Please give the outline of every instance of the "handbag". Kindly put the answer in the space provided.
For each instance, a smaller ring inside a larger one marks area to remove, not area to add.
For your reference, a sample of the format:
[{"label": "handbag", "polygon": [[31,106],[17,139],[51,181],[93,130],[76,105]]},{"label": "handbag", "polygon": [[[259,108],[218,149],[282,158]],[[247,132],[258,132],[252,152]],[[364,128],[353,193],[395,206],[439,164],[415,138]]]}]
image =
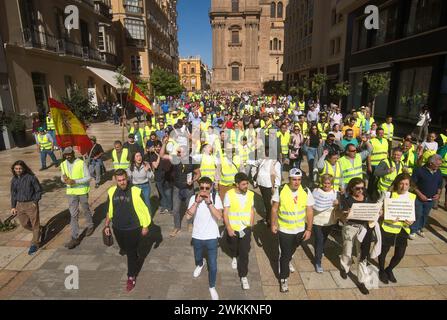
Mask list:
[{"label": "handbag", "polygon": [[103,242],[105,246],[109,247],[113,246],[114,240],[112,234],[109,235],[111,236],[106,235],[105,230],[107,228],[104,228],[102,232],[103,238]]}]

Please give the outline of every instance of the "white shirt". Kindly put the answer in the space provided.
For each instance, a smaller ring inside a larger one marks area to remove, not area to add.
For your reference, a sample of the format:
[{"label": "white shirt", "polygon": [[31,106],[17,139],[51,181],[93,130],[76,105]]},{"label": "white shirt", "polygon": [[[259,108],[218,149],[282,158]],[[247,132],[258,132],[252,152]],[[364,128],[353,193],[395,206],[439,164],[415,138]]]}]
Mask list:
[{"label": "white shirt", "polygon": [[[247,193],[245,194],[243,194],[236,192],[236,196],[238,197],[238,201],[242,207],[245,207],[245,204],[247,200]],[[224,199],[224,207],[229,207],[231,206],[230,202],[230,198],[229,197],[228,192],[227,192]]]},{"label": "white shirt", "polygon": [[[278,160],[268,159],[262,159],[255,162],[254,166],[259,167],[258,172],[257,181],[256,181],[258,185],[266,188],[270,188],[274,187],[278,189],[281,184],[281,176],[282,178],[281,170],[281,165]],[[271,173],[271,168],[274,162],[277,162],[274,166],[275,176],[274,186],[272,186],[272,181],[270,173]]]},{"label": "white shirt", "polygon": [[435,153],[438,149],[438,143],[436,142],[428,142],[426,141],[422,143],[422,146],[424,151],[426,150],[435,151]]},{"label": "white shirt", "polygon": [[[210,240],[219,238],[220,236],[217,219],[216,216],[215,218],[203,200],[198,206],[194,219],[192,238],[199,240]],[[214,207],[219,210],[223,210],[222,202],[218,194],[216,194]],[[196,198],[194,195],[190,200],[188,208],[189,209],[193,206]],[[211,201],[213,201],[213,198],[211,194]]]},{"label": "white shirt", "polygon": [[337,192],[334,190],[326,192],[319,188],[318,188],[313,191],[312,195],[313,195],[315,201],[314,210],[314,219],[313,224],[320,226],[327,226],[335,224],[332,213],[334,209],[333,203],[337,198]]},{"label": "white shirt", "polygon": [[267,107],[266,109],[266,113],[274,113],[275,111],[276,110],[272,107]]},{"label": "white shirt", "polygon": [[342,113],[333,113],[331,116],[331,122],[330,120],[331,126],[332,128],[334,124],[338,124],[340,125],[343,118],[343,117]]}]

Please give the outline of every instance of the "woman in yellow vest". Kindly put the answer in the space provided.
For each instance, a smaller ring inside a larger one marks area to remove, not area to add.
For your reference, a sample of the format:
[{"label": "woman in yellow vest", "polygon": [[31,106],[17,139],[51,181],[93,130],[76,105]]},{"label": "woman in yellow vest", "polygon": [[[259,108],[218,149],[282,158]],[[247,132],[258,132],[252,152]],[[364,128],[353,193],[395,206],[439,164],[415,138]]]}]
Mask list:
[{"label": "woman in yellow vest", "polygon": [[208,144],[204,144],[201,149],[201,160],[200,169],[201,177],[207,177],[211,179],[213,183],[215,182],[216,178],[216,169],[217,165],[215,156],[213,154],[213,150],[212,146]]},{"label": "woman in yellow vest", "polygon": [[137,187],[129,185],[127,173],[123,170],[119,169],[114,174],[116,186],[111,187],[108,191],[108,213],[106,217],[105,228],[104,233],[109,236],[113,235],[109,224],[113,221],[113,232],[120,248],[120,252],[124,252],[127,257],[127,262],[128,270],[127,274],[128,278],[126,289],[128,293],[135,288],[138,271],[138,248],[142,238],[148,234],[151,221],[151,216],[148,208],[144,202],[141,195],[142,191]]},{"label": "woman in yellow vest", "polygon": [[304,189],[301,184],[302,176],[301,170],[294,168],[289,171],[289,183],[276,190],[272,198],[271,225],[271,230],[273,234],[278,234],[279,238],[280,252],[279,262],[280,268],[280,288],[281,292],[288,292],[288,280],[290,273],[290,263],[293,255],[298,247],[302,242],[310,239],[312,233],[313,219],[313,211],[314,199],[309,189]]},{"label": "woman in yellow vest", "polygon": [[224,198],[224,218],[227,234],[227,239],[231,253],[232,259],[232,268],[237,269],[241,282],[242,288],[246,290],[250,289],[247,277],[248,271],[249,256],[252,228],[254,224],[254,217],[255,213],[254,204],[254,192],[248,190],[249,184],[249,180],[247,175],[243,173],[238,173],[234,178],[235,185],[236,187],[228,191]]},{"label": "woman in yellow vest", "polygon": [[[389,281],[396,283],[397,281],[393,273],[393,269],[399,264],[403,257],[404,257],[410,232],[410,226],[415,222],[406,220],[402,221],[398,219],[394,221],[388,220],[384,220],[381,226],[382,240],[382,246],[381,253],[378,259],[379,261],[379,278],[383,283],[388,284]],[[396,199],[408,200],[415,204],[416,195],[409,192],[411,181],[411,177],[406,172],[397,176],[393,184],[392,191],[387,193],[385,197]],[[387,268],[385,268],[385,262],[387,254],[392,246],[395,247],[393,256]]]},{"label": "woman in yellow vest", "polygon": [[239,163],[237,155],[233,157],[233,154],[235,154],[234,149],[226,149],[225,153],[221,153],[220,162],[218,166],[220,174],[220,179],[218,188],[219,190],[219,195],[223,200],[227,192],[234,187],[234,181],[236,175],[239,171]]}]

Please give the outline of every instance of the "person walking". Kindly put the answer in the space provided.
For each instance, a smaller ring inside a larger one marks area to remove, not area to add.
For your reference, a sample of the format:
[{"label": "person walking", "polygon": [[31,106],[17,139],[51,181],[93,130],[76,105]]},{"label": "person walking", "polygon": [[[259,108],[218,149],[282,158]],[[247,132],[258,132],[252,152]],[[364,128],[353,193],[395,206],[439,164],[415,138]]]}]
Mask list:
[{"label": "person walking", "polygon": [[138,275],[139,263],[138,248],[142,237],[146,236],[149,232],[149,227],[152,222],[150,212],[143,199],[141,189],[137,187],[129,185],[128,178],[126,171],[122,169],[119,169],[114,172],[116,186],[111,187],[108,191],[108,211],[105,223],[105,234],[109,236],[112,234],[110,224],[112,223],[113,233],[120,248],[120,253],[127,256],[127,275],[128,277],[126,289],[128,293],[136,287],[136,279]]},{"label": "person walking", "polygon": [[195,197],[191,197],[186,215],[188,220],[194,219],[192,238],[192,242],[194,250],[195,263],[196,267],[193,273],[193,278],[198,278],[200,275],[204,266],[204,257],[203,252],[206,248],[209,274],[209,290],[212,300],[219,300],[219,296],[216,289],[217,267],[218,240],[220,236],[218,222],[222,220],[223,216],[223,205],[221,200],[216,191],[212,192],[213,182],[209,177],[202,177],[198,182],[200,191]]},{"label": "person walking", "polygon": [[88,200],[90,188],[90,179],[91,179],[87,165],[83,160],[76,158],[72,147],[68,147],[64,149],[63,154],[65,160],[61,165],[61,179],[62,183],[66,184],[66,193],[68,197],[70,216],[71,237],[70,241],[64,246],[69,249],[73,249],[80,244],[79,233],[79,206],[81,206],[84,212],[87,222],[86,236],[91,236],[94,231],[94,226],[92,218],[92,214],[89,205]]},{"label": "person walking", "polygon": [[317,153],[318,149],[322,143],[323,141],[316,125],[312,125],[310,129],[309,137],[307,141],[306,142],[306,147],[307,157],[309,169],[309,175],[311,179],[312,183],[314,180],[314,165],[317,157]]},{"label": "person walking", "polygon": [[418,116],[418,122],[416,123],[416,127],[414,131],[413,132],[412,137],[416,139],[417,143],[419,143],[426,140],[429,132],[429,126],[432,120],[431,118],[430,111],[429,107],[426,105],[424,105],[421,110]]},{"label": "person walking", "polygon": [[114,170],[122,169],[126,170],[130,165],[130,156],[129,151],[127,148],[123,148],[121,141],[115,141],[114,144],[114,149],[112,152],[112,156],[113,166]]},{"label": "person walking", "polygon": [[11,214],[17,216],[23,228],[34,233],[28,253],[30,255],[35,254],[39,247],[41,232],[39,213],[39,202],[41,199],[43,191],[38,179],[24,161],[19,160],[12,165],[11,169],[13,176],[11,183]]},{"label": "person walking", "polygon": [[[398,220],[394,221],[390,220],[384,220],[381,225],[382,241],[381,253],[378,259],[379,261],[379,280],[385,284],[388,284],[389,282],[396,283],[397,281],[393,273],[393,271],[404,257],[410,232],[410,226],[415,222],[406,220],[402,221]],[[395,199],[410,200],[411,202],[415,202],[417,196],[413,193],[409,192],[411,181],[411,176],[407,173],[399,174],[394,181],[391,192],[387,192],[385,197]],[[385,263],[386,257],[391,247],[395,247],[393,256],[387,268],[385,268]]]},{"label": "person walking", "polygon": [[235,269],[237,268],[243,290],[250,290],[250,288],[247,276],[248,274],[249,255],[252,230],[254,223],[254,191],[248,190],[249,182],[248,176],[244,173],[237,173],[234,178],[235,182],[235,187],[226,193],[224,201],[224,220],[227,233],[227,237],[232,259],[232,268]]},{"label": "person walking", "polygon": [[104,164],[102,158],[104,154],[104,151],[101,145],[97,143],[97,139],[94,135],[90,139],[93,144],[92,150],[91,148],[88,158],[89,168],[90,175],[95,178],[95,188],[99,188],[101,180],[102,173],[104,166]]},{"label": "person walking", "polygon": [[280,289],[283,293],[288,292],[288,280],[290,273],[290,263],[297,248],[302,242],[310,239],[312,231],[313,219],[313,211],[314,199],[309,189],[304,189],[301,183],[303,175],[300,169],[292,168],[289,173],[289,183],[276,190],[272,199],[273,203],[272,207],[271,216],[272,223],[271,228],[272,233],[279,236],[280,255],[279,262]]},{"label": "person walking", "polygon": [[415,223],[411,225],[410,239],[414,241],[416,234],[421,237],[425,237],[423,229],[426,225],[430,212],[433,207],[433,202],[440,199],[442,188],[442,175],[440,170],[439,170],[442,164],[442,158],[437,154],[430,157],[426,165],[415,169],[412,176],[412,182],[416,185],[414,190],[417,196],[415,205],[416,217]]},{"label": "person walking", "polygon": [[50,134],[44,132],[46,131],[41,127],[42,128],[38,128],[37,143],[37,147],[40,152],[41,167],[40,170],[41,171],[47,170],[46,161],[47,156],[50,156],[54,166],[57,168],[59,164],[56,157],[54,153],[54,141]]},{"label": "person walking", "polygon": [[126,171],[127,175],[133,186],[137,187],[141,189],[143,198],[146,205],[148,207],[152,217],[153,217],[154,213],[151,209],[150,198],[151,192],[151,188],[150,181],[154,176],[150,163],[143,161],[143,156],[139,151],[133,155],[130,167]]},{"label": "person walking", "polygon": [[55,150],[59,150],[56,139],[56,127],[54,121],[54,120],[52,117],[52,116],[50,109],[47,113],[46,122],[46,132],[51,136],[53,143],[54,148]]}]

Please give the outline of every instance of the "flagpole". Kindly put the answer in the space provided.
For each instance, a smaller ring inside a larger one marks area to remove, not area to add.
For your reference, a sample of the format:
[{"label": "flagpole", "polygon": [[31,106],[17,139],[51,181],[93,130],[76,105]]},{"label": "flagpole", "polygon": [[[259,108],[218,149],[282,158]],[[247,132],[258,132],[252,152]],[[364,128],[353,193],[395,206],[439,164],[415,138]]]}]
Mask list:
[{"label": "flagpole", "polygon": [[123,115],[122,113],[122,140],[121,138],[123,145],[125,142],[125,131],[124,129],[126,120],[126,116],[125,107],[123,103],[123,91],[122,89],[120,95],[121,99],[121,103]]}]

